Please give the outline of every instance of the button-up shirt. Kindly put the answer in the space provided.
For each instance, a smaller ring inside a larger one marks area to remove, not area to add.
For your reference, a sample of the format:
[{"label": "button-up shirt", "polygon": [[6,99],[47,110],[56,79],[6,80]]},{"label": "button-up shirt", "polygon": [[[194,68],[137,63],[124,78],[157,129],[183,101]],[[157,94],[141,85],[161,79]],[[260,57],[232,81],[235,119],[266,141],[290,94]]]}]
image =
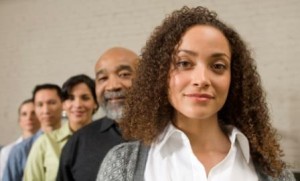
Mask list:
[{"label": "button-up shirt", "polygon": [[24,140],[23,137],[19,137],[17,140],[12,143],[9,144],[5,146],[1,149],[0,156],[0,180],[2,180],[3,173],[6,165],[7,163],[8,157],[13,147],[17,144]]},{"label": "button-up shirt", "polygon": [[107,152],[114,146],[123,142],[124,142],[121,135],[116,123],[112,120],[106,117],[95,121],[78,131],[72,136],[63,149],[60,162],[59,169],[57,177],[57,181],[74,181],[95,181],[101,163]]},{"label": "button-up shirt", "polygon": [[175,181],[189,180],[190,181],[221,181],[258,181],[258,177],[256,173],[255,169],[251,160],[248,140],[238,129],[231,127],[230,130],[229,138],[231,145],[230,149],[227,155],[223,160],[213,167],[207,175],[203,165],[193,153],[189,139],[182,131],[176,128],[171,124],[170,124],[157,142],[153,143],[150,148],[145,171],[145,181],[161,180],[166,181],[170,180]]},{"label": "button-up shirt", "polygon": [[44,133],[40,130],[35,134],[31,137],[24,140],[18,144],[14,146],[9,155],[9,156],[6,167],[5,167],[2,180],[5,181],[22,181],[23,175],[23,173],[27,159],[30,150],[33,144],[36,140],[39,137]]},{"label": "button-up shirt", "polygon": [[59,158],[63,147],[72,134],[72,133],[69,127],[68,122],[66,122],[60,128],[49,133],[44,134],[39,138],[37,140],[34,144],[29,154],[24,173],[24,181],[54,181],[56,178],[59,162]]}]

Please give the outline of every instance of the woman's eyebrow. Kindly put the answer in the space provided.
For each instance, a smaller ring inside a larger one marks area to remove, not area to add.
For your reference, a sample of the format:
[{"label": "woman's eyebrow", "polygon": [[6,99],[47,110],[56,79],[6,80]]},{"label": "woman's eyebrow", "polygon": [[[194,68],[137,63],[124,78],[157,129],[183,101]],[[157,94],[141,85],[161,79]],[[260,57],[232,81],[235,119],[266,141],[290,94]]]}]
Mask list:
[{"label": "woman's eyebrow", "polygon": [[181,52],[183,52],[192,56],[196,56],[199,55],[195,52],[191,50],[181,49],[180,48],[177,52],[177,54]]},{"label": "woman's eyebrow", "polygon": [[216,53],[212,54],[212,57],[223,57],[224,56],[228,58],[229,60],[230,58],[230,56],[225,53]]},{"label": "woman's eyebrow", "polygon": [[[198,56],[198,53],[191,50],[181,49],[180,48],[177,52],[177,54],[181,52],[183,52],[192,56]],[[220,57],[224,56],[228,58],[229,60],[230,58],[230,56],[225,53],[221,52],[215,52],[217,53],[213,53],[211,57]]]}]

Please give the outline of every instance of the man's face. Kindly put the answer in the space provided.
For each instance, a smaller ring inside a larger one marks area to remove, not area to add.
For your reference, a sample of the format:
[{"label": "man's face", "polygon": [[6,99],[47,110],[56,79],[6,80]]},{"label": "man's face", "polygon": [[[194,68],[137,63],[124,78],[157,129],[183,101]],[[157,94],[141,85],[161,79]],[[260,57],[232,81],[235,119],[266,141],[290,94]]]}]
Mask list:
[{"label": "man's face", "polygon": [[34,102],[36,115],[41,123],[42,127],[51,127],[55,128],[59,127],[61,121],[62,103],[62,102],[55,89],[42,89],[37,92],[36,91]]},{"label": "man's face", "polygon": [[137,62],[138,57],[132,52],[121,49],[116,50],[112,50],[108,52],[101,57],[97,63],[95,68],[96,78],[96,92],[99,105],[103,108],[106,113],[107,117],[117,121],[121,118],[122,114],[123,107],[125,102],[125,95],[126,91],[130,88],[132,84],[132,80],[135,75],[135,70]]}]

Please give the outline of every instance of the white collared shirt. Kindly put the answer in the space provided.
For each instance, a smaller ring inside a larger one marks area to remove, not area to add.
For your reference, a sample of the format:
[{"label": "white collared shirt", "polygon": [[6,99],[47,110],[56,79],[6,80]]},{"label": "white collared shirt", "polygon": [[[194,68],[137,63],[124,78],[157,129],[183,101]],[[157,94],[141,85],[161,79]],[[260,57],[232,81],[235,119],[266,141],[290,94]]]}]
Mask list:
[{"label": "white collared shirt", "polygon": [[226,157],[220,162],[212,168],[207,177],[205,169],[201,162],[197,159],[192,150],[188,137],[180,130],[176,128],[171,124],[170,124],[158,140],[151,145],[149,152],[145,170],[145,181],[242,181],[258,181],[258,178],[250,156],[249,144],[247,138],[236,128],[231,127],[231,134],[228,135],[231,142],[231,147]]}]

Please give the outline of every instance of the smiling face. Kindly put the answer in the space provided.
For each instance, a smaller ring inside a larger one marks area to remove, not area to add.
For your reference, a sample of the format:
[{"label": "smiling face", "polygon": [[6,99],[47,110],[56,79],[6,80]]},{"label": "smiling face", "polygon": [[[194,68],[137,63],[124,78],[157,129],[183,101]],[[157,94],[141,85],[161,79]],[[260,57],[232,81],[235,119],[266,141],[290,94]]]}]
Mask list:
[{"label": "smiling face", "polygon": [[95,68],[96,78],[96,91],[98,102],[103,109],[106,113],[107,117],[117,121],[121,118],[125,101],[125,95],[126,91],[130,88],[132,84],[132,80],[135,75],[135,70],[137,63],[138,58],[136,54],[126,49],[120,48],[114,48],[109,50],[101,57],[97,63]]},{"label": "smiling face", "polygon": [[169,82],[169,91],[168,89],[169,100],[175,111],[175,119],[182,119],[208,120],[212,119],[217,120],[217,114],[224,104],[228,94],[231,79],[230,72],[231,54],[229,44],[224,35],[216,28],[206,25],[197,25],[190,28],[183,36],[176,50],[173,62],[171,66]]},{"label": "smiling face", "polygon": [[68,98],[64,101],[63,106],[65,111],[66,111],[70,126],[71,130],[75,131],[91,122],[92,120],[93,111],[97,108],[97,104],[93,98],[91,90],[88,87],[85,83],[79,83],[72,88],[69,94],[70,94]]}]

